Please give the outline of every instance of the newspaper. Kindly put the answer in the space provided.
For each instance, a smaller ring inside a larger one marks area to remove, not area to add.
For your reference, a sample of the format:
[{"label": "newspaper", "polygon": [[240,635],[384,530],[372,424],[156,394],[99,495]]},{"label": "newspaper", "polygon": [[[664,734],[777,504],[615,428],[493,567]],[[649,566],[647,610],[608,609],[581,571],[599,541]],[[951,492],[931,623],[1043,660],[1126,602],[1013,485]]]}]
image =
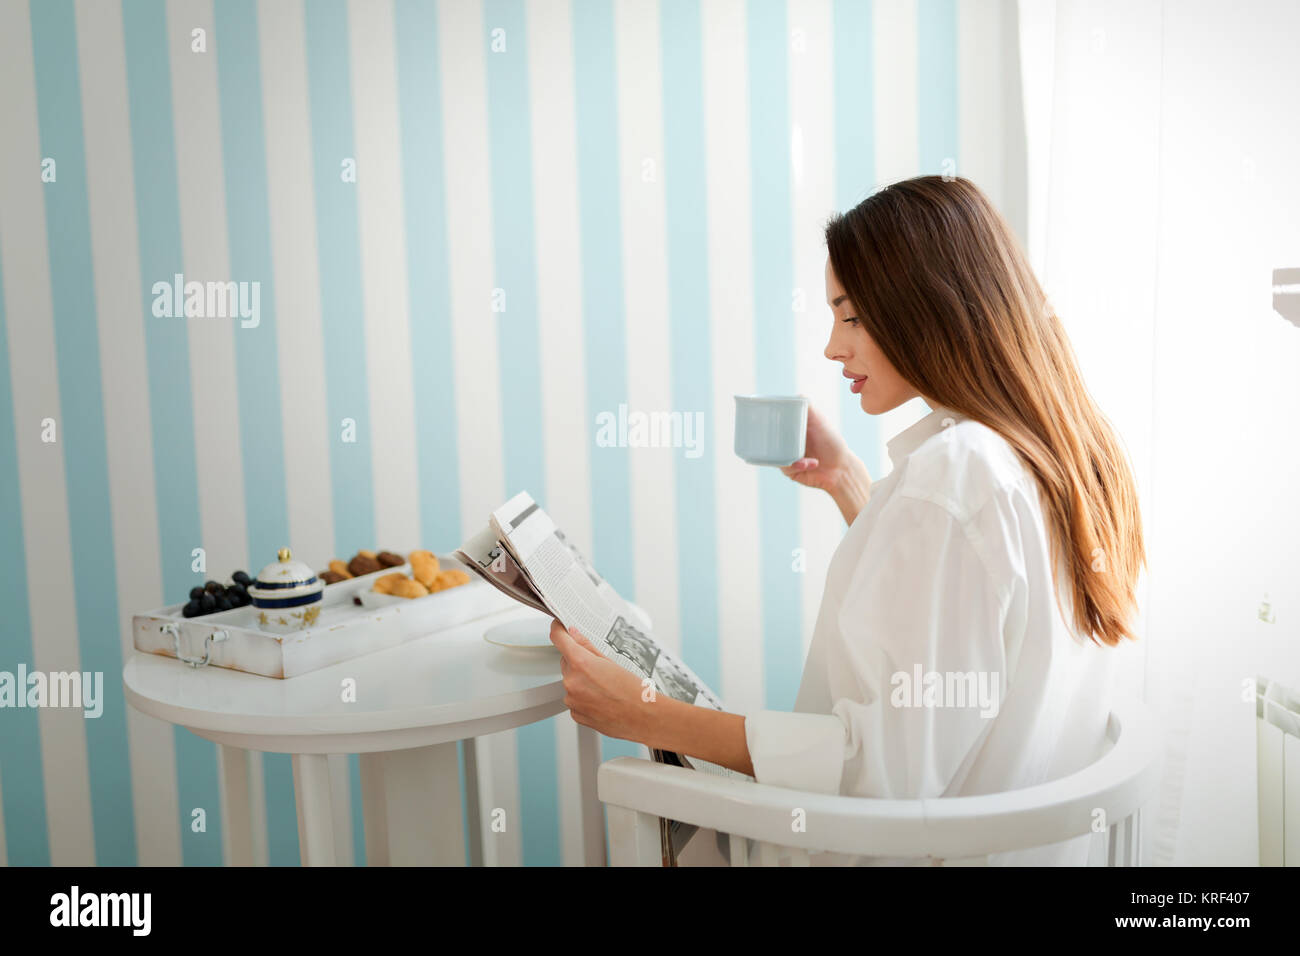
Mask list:
[{"label": "newspaper", "polygon": [[[643,680],[650,679],[656,691],[687,703],[722,710],[721,700],[682,662],[653,639],[649,622],[608,584],[528,493],[522,491],[490,514],[489,526],[468,539],[456,554],[469,568],[516,601],[557,618],[567,628],[574,625],[603,654]],[[675,865],[677,854],[697,829],[676,821],[662,821],[661,837],[664,865]],[[739,779],[749,779],[746,775],[701,759],[650,748],[654,760]]]}]

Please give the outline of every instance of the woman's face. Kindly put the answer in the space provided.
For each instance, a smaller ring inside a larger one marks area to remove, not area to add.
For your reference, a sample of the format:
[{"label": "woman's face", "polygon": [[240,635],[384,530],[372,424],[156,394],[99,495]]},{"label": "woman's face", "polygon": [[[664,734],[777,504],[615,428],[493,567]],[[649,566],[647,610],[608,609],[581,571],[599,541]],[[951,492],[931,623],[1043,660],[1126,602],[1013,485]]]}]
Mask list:
[{"label": "woman's face", "polygon": [[832,333],[824,353],[828,359],[842,364],[847,386],[859,394],[860,407],[869,414],[876,415],[893,409],[919,395],[898,373],[873,340],[860,320],[834,272],[828,257],[825,269],[826,297],[833,313]]}]

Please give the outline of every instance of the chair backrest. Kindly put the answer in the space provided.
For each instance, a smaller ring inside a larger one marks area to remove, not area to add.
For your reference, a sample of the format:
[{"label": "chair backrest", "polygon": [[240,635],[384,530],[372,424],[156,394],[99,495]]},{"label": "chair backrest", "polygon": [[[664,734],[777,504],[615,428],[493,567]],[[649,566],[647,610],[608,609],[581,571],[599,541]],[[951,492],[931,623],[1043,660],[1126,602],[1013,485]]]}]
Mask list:
[{"label": "chair backrest", "polygon": [[[1103,830],[1130,819],[1156,793],[1161,755],[1160,734],[1148,709],[1136,702],[1114,706],[1108,720],[1107,737],[1113,742],[1105,754],[1091,765],[1066,777],[1033,787],[987,795],[909,800],[886,800],[817,794],[728,779],[624,757],[603,764],[599,776],[600,797],[607,804],[644,814],[661,816],[799,851],[828,851],[859,855],[957,860],[1046,845]],[[1121,850],[1132,861],[1135,829],[1129,826]],[[802,810],[805,827],[791,831],[791,808]]]},{"label": "chair backrest", "polygon": [[1161,737],[1150,710],[1138,704],[1127,704],[1114,708],[1108,718],[1107,737],[1113,743],[1101,758],[1076,773],[1033,787],[977,796],[922,800],[926,836],[926,855],[943,858],[976,856],[1040,846],[1106,830],[1136,813],[1154,796],[1158,783],[1162,756]]}]

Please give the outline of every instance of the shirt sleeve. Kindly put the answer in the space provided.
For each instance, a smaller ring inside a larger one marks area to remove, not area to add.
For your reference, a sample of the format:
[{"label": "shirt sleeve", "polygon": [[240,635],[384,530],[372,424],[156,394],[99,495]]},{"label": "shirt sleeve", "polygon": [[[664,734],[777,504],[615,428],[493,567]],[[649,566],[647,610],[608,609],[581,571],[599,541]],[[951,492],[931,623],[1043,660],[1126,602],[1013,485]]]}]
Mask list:
[{"label": "shirt sleeve", "polygon": [[981,554],[985,545],[944,506],[924,499],[897,497],[883,510],[855,566],[837,615],[834,651],[825,658],[829,686],[836,689],[830,714],[760,711],[745,717],[746,738],[757,781],[794,789],[883,798],[923,798],[943,795],[988,732],[1006,689],[1004,632],[1005,608],[1012,583],[995,580]]}]

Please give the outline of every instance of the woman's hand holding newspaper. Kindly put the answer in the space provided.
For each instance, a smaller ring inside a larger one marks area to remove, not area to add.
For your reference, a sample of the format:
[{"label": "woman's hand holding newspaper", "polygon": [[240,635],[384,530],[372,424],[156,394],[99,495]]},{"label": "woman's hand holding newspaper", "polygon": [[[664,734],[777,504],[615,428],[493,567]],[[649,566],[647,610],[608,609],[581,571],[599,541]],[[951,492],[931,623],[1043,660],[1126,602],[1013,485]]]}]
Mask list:
[{"label": "woman's hand holding newspaper", "polygon": [[590,727],[607,736],[644,742],[650,735],[651,709],[642,704],[642,682],[632,673],[601,655],[575,627],[566,631],[558,620],[552,620],[550,639],[562,654],[561,671],[566,694],[564,703],[578,724]]},{"label": "woman's hand holding newspaper", "polygon": [[656,695],[654,686],[600,654],[575,627],[567,631],[558,620],[552,620],[550,640],[562,653],[561,671],[566,695],[563,702],[576,722],[605,735],[638,742],[650,747],[694,757],[752,776],[754,772],[747,745],[744,716],[680,702],[663,693]]}]

